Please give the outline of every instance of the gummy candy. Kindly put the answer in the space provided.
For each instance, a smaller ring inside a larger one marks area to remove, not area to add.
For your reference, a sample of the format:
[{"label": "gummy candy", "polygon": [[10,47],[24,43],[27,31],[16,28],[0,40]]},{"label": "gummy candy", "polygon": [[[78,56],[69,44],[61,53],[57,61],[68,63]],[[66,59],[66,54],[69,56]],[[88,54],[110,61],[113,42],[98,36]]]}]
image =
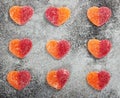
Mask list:
[{"label": "gummy candy", "polygon": [[100,90],[104,89],[109,82],[110,78],[110,74],[106,71],[101,71],[99,72],[95,71],[97,72],[93,71],[95,72],[90,72],[87,76],[87,80],[88,84],[94,88],[94,89],[99,90]]},{"label": "gummy candy", "polygon": [[14,6],[12,7],[11,7],[9,11],[11,19],[16,23],[19,25],[23,25],[27,23],[31,18],[33,15],[34,11],[32,7],[28,6]]},{"label": "gummy candy", "polygon": [[46,19],[47,18],[49,22],[56,26],[59,26],[66,22],[70,17],[71,12],[69,8],[65,7],[55,8],[57,7],[50,7],[46,10],[45,15]]},{"label": "gummy candy", "polygon": [[54,57],[54,58],[59,59],[63,58],[68,52],[70,49],[70,43],[66,40],[62,40],[58,41],[54,40],[50,40],[46,45],[46,48],[49,54]]},{"label": "gummy candy", "polygon": [[31,79],[31,75],[29,71],[23,70],[21,71],[10,71],[7,75],[7,80],[9,84],[13,87],[18,90],[22,90],[24,88],[29,84]]},{"label": "gummy candy", "polygon": [[88,49],[91,54],[96,58],[102,58],[106,56],[110,51],[111,47],[111,42],[108,40],[100,40],[102,41],[95,39],[90,39],[88,42]]},{"label": "gummy candy", "polygon": [[107,7],[101,7],[99,8],[94,6],[94,7],[89,8],[87,12],[87,15],[89,19],[94,25],[98,26],[102,26],[103,25],[110,19],[112,11],[111,13],[111,10]]},{"label": "gummy candy", "polygon": [[14,55],[19,58],[23,58],[28,54],[32,47],[32,43],[30,39],[29,39],[26,38],[21,40],[17,39],[11,40],[9,44],[9,51]]},{"label": "gummy candy", "polygon": [[62,89],[69,78],[69,76],[70,74],[68,70],[64,69],[58,69],[60,70],[55,71],[57,70],[53,70],[48,73],[46,77],[47,81],[48,84],[52,87],[58,90]]}]

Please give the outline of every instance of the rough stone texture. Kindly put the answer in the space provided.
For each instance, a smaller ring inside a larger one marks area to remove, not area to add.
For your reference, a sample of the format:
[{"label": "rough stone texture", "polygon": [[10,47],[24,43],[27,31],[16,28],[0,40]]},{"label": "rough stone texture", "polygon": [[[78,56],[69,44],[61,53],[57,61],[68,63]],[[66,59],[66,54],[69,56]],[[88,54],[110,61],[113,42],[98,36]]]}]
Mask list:
[{"label": "rough stone texture", "polygon": [[[119,61],[120,55],[120,24],[120,0],[0,0],[0,66],[0,98],[120,98],[120,59]],[[72,11],[71,18],[63,25],[59,27],[55,27],[46,21],[44,17],[44,13],[47,7],[52,5],[57,6],[65,6],[69,7]],[[113,14],[109,22],[103,26],[98,28],[92,25],[88,20],[86,16],[86,12],[88,8],[95,5],[96,6],[107,6],[112,9]],[[61,91],[57,91],[46,84],[45,77],[48,71],[58,68],[66,68],[71,71],[71,76],[68,82],[65,87]],[[16,70],[24,69],[28,69],[32,74],[32,80],[29,86],[27,86],[23,91],[17,91],[8,84],[6,80],[6,75],[9,71],[17,69]],[[69,54],[61,60],[55,60],[46,52],[45,47],[46,42],[51,39],[66,39],[70,41],[72,45],[72,48]],[[31,5],[35,9],[35,13],[31,20],[27,24],[23,26],[19,26],[14,23],[9,17],[8,10],[12,5]],[[87,51],[86,46],[87,41],[92,38],[105,39],[109,39],[112,43],[112,49],[108,56],[104,58],[99,60],[92,57]],[[13,56],[8,50],[8,42],[15,38],[23,38],[25,37],[30,38],[33,42],[33,49],[26,58],[21,60]],[[109,71],[111,75],[111,79],[107,87],[103,90],[98,92],[90,87],[86,82],[86,76],[90,71],[99,70],[103,69]]]}]

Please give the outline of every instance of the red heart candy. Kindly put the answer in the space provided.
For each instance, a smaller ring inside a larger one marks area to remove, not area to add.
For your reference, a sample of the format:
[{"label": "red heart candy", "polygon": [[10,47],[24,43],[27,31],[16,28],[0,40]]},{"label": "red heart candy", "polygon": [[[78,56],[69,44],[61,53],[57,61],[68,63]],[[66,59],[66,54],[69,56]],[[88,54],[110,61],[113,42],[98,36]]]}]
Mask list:
[{"label": "red heart candy", "polygon": [[105,89],[105,87],[109,82],[110,78],[110,74],[106,71],[102,71],[98,72],[90,72],[87,76],[87,80],[88,84],[94,88],[94,89],[98,90],[102,90],[104,87]]},{"label": "red heart candy", "polygon": [[55,8],[57,7],[50,7],[46,10],[45,15],[45,16],[48,20],[50,22],[54,25],[57,26],[59,26],[66,22],[70,17],[71,12],[69,8],[65,7]]},{"label": "red heart candy", "polygon": [[111,47],[112,46],[110,41],[108,40],[100,40],[102,41],[95,39],[90,39],[88,42],[88,49],[91,54],[95,57],[98,58],[102,58],[106,56],[110,51]]},{"label": "red heart candy", "polygon": [[30,20],[33,15],[34,11],[32,7],[28,6],[14,6],[12,7],[11,7],[9,11],[11,19],[15,22],[20,25],[24,25],[25,24]]},{"label": "red heart candy", "polygon": [[69,72],[68,70],[64,69],[60,69],[56,71],[54,71],[54,70],[49,72],[47,75],[46,80],[47,78],[47,82],[50,86],[59,90],[62,89],[69,78],[70,73]]},{"label": "red heart candy", "polygon": [[112,13],[110,9],[107,7],[101,7],[99,8],[94,6],[94,7],[89,8],[87,12],[87,15],[89,19],[93,24],[97,26],[101,26],[105,24],[110,18]]},{"label": "red heart candy", "polygon": [[7,74],[7,80],[9,84],[13,87],[18,90],[22,90],[24,88],[29,84],[31,79],[31,75],[29,71],[23,70],[21,71],[12,71]]},{"label": "red heart candy", "polygon": [[17,39],[11,40],[9,44],[9,51],[15,55],[15,56],[19,58],[23,58],[28,54],[32,47],[32,43],[30,39],[28,39],[26,38],[21,40]]},{"label": "red heart candy", "polygon": [[54,40],[50,40],[46,45],[46,48],[49,54],[55,58],[57,59],[61,59],[62,58],[69,52],[70,48],[70,43],[66,40],[62,40],[58,41]]}]

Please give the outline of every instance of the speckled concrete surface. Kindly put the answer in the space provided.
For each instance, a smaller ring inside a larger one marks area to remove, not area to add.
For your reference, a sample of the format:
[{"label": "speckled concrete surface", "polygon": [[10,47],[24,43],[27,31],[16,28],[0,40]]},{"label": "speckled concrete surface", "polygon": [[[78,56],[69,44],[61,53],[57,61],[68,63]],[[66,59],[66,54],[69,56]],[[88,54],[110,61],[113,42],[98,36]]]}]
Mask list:
[{"label": "speckled concrete surface", "polygon": [[[120,8],[120,0],[0,0],[0,66],[0,98],[120,98],[120,49]],[[47,7],[52,5],[57,6],[66,6],[70,8],[72,12],[71,18],[63,25],[59,27],[55,27],[50,24],[46,21],[44,17],[44,13]],[[112,9],[113,14],[109,22],[103,26],[99,28],[92,25],[88,20],[86,16],[86,12],[88,8],[95,5],[96,6],[107,6]],[[70,41],[72,45],[72,48],[68,55],[61,60],[55,60],[46,52],[45,47],[46,42],[51,39],[66,39]],[[61,91],[57,91],[46,84],[45,77],[48,71],[58,68],[66,68],[71,71],[71,76],[65,87]],[[15,70],[25,69],[29,70],[32,74],[32,80],[29,86],[27,86],[23,91],[17,91],[8,84],[6,80],[6,75],[9,71],[17,69]],[[92,38],[105,39],[109,39],[112,43],[112,49],[108,56],[102,59],[98,60],[93,58],[87,51],[86,46],[87,41]],[[12,5],[31,5],[35,9],[35,13],[31,20],[27,24],[23,26],[19,26],[14,23],[9,17],[8,10]],[[33,42],[33,47],[31,51],[28,56],[24,59],[19,59],[13,56],[8,50],[8,42],[15,38],[23,38],[25,37],[30,38]],[[109,71],[111,75],[111,79],[109,83],[105,89],[99,92],[91,88],[86,82],[86,76],[90,71],[99,70],[103,69]]]}]

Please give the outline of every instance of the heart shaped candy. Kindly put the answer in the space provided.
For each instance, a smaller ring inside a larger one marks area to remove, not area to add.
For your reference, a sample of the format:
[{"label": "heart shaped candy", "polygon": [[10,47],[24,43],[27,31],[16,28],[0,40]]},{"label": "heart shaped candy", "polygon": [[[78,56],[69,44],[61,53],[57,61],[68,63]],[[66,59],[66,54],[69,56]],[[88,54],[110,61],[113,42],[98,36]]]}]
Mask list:
[{"label": "heart shaped candy", "polygon": [[14,6],[12,7],[11,7],[9,11],[11,19],[16,23],[19,25],[23,25],[27,23],[31,18],[33,15],[34,11],[32,7],[28,6]]},{"label": "heart shaped candy", "polygon": [[87,12],[88,19],[95,25],[98,26],[102,26],[103,25],[110,19],[112,11],[111,13],[111,10],[107,7],[101,7],[99,8],[94,6],[94,7],[89,8]]},{"label": "heart shaped candy", "polygon": [[109,52],[111,48],[111,42],[108,40],[100,40],[102,41],[95,39],[90,39],[88,42],[88,49],[91,54],[96,58],[102,58],[106,56]]},{"label": "heart shaped candy", "polygon": [[66,40],[61,40],[59,41],[55,40],[51,40],[46,44],[46,48],[48,52],[48,53],[56,59],[61,59],[62,58],[69,52],[70,48],[70,43]]},{"label": "heart shaped candy", "polygon": [[23,58],[28,54],[32,47],[32,43],[30,39],[29,39],[26,38],[21,40],[17,39],[11,40],[9,44],[9,51],[14,55],[19,58]]},{"label": "heart shaped candy", "polygon": [[47,74],[46,79],[47,79],[47,83],[52,87],[59,90],[62,89],[69,78],[70,73],[69,72],[68,70],[64,69],[60,69],[56,71],[56,70],[51,71]]},{"label": "heart shaped candy", "polygon": [[97,90],[101,90],[106,87],[106,86],[109,82],[110,78],[110,74],[106,71],[101,71],[99,72],[90,72],[87,76],[87,81],[90,86]]},{"label": "heart shaped candy", "polygon": [[49,22],[56,26],[59,26],[66,22],[70,17],[71,12],[69,8],[65,7],[55,8],[57,7],[50,7],[46,10],[45,15],[46,19],[47,18]]},{"label": "heart shaped candy", "polygon": [[22,90],[24,88],[29,84],[31,79],[31,75],[29,71],[23,70],[21,71],[12,71],[7,74],[7,80],[9,84],[13,87],[18,90]]}]

